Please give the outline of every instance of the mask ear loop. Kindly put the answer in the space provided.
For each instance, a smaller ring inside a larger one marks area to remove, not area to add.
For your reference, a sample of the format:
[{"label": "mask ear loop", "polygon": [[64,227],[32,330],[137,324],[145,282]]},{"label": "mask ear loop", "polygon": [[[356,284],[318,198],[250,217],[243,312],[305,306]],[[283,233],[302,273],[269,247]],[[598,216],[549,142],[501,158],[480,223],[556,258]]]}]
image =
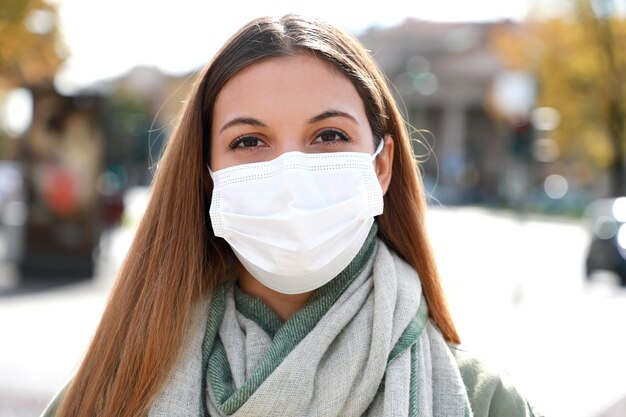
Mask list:
[{"label": "mask ear loop", "polygon": [[381,138],[377,147],[374,153],[374,154],[371,155],[371,160],[374,161],[378,155],[382,152],[382,150],[384,147],[384,138]]},{"label": "mask ear loop", "polygon": [[214,179],[214,173],[211,169],[208,163],[207,162],[206,167],[209,173],[211,178]]}]

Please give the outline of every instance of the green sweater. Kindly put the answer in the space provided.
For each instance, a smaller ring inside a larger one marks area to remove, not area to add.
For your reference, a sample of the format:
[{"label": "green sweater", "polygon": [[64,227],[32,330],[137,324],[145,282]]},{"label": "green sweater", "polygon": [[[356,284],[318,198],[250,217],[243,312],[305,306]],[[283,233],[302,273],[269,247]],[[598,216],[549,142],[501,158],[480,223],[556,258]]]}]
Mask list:
[{"label": "green sweater", "polygon": [[449,346],[456,360],[467,391],[474,417],[539,417],[540,413],[531,406],[528,401],[518,390],[505,374],[488,366],[474,355],[457,346]]}]

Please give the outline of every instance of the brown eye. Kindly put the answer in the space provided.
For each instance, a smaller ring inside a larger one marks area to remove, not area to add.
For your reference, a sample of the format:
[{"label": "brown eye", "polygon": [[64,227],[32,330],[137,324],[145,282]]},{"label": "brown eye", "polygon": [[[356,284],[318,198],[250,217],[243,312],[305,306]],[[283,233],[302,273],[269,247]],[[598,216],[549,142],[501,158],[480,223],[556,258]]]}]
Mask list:
[{"label": "brown eye", "polygon": [[329,143],[336,142],[348,142],[351,140],[344,133],[334,130],[327,130],[318,134],[315,139],[315,142]]},{"label": "brown eye", "polygon": [[339,136],[334,132],[325,132],[320,135],[321,140],[325,142],[337,140]]},{"label": "brown eye", "polygon": [[236,139],[229,145],[230,149],[255,148],[261,145],[262,141],[258,138],[253,136],[244,136]]},{"label": "brown eye", "polygon": [[247,137],[248,138],[243,138],[241,141],[240,146],[247,147],[253,147],[258,145],[259,141],[257,138]]}]

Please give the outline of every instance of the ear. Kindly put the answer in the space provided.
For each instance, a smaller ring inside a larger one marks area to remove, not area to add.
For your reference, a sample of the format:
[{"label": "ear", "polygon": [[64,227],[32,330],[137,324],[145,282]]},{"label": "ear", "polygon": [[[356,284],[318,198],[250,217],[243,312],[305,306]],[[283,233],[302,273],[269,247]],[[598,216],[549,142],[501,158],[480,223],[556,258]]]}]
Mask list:
[{"label": "ear", "polygon": [[394,142],[391,135],[388,134],[383,137],[384,145],[382,150],[375,160],[375,170],[377,175],[384,195],[387,191],[391,180],[392,172],[394,149]]}]

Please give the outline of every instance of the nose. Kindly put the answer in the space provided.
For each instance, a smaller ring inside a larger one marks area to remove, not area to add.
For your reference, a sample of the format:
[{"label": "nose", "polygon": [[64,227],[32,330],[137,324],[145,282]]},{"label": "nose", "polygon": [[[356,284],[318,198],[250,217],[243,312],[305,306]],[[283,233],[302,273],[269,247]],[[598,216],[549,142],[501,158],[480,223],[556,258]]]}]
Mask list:
[{"label": "nose", "polygon": [[278,138],[274,141],[275,147],[273,154],[274,158],[288,152],[300,152],[307,153],[307,148],[302,140],[299,140],[297,136],[292,136],[290,137],[282,138]]}]

